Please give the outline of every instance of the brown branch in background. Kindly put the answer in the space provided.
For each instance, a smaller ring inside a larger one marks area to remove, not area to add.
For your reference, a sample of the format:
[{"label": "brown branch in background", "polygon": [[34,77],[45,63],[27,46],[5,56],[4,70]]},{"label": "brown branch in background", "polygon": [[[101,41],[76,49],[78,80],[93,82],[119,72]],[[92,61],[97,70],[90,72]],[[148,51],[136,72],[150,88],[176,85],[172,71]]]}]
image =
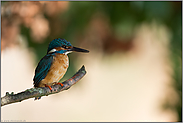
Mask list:
[{"label": "brown branch in background", "polygon": [[35,97],[47,96],[51,94],[57,93],[68,89],[73,85],[77,83],[86,73],[84,65],[80,68],[80,69],[74,76],[67,80],[62,83],[63,85],[63,87],[60,87],[62,86],[57,84],[52,86],[51,85],[52,91],[47,87],[33,88],[28,89],[22,92],[15,94],[13,94],[13,91],[10,95],[9,92],[8,93],[7,91],[5,96],[1,98],[1,107],[5,105],[17,102],[20,102],[26,99],[32,98]]}]

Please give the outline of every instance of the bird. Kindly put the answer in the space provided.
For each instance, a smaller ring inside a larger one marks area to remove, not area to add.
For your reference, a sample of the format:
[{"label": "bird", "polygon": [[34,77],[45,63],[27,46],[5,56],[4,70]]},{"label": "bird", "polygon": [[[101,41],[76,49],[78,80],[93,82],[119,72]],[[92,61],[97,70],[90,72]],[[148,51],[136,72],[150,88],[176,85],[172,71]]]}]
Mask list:
[{"label": "bird", "polygon": [[[72,44],[66,40],[62,38],[58,38],[51,41],[48,46],[47,53],[39,62],[35,70],[35,74],[33,80],[34,81],[33,84],[35,88],[42,87],[48,87],[52,92],[52,90],[51,86],[55,84],[60,84],[62,87],[63,85],[62,83],[58,83],[60,79],[64,76],[69,66],[69,59],[67,55],[69,53],[74,52],[72,51],[79,52],[88,53],[89,51],[84,49],[72,46]],[[40,97],[36,97],[35,100],[42,98]]]}]

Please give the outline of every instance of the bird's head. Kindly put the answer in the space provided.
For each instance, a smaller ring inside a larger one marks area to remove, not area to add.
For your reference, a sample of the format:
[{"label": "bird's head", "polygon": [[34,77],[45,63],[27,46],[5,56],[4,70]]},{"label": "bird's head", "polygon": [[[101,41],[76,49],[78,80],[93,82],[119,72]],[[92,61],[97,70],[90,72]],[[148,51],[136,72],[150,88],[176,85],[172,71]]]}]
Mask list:
[{"label": "bird's head", "polygon": [[67,54],[73,52],[71,51],[79,52],[83,52],[87,53],[90,51],[87,50],[75,47],[72,46],[70,42],[66,41],[66,40],[61,38],[57,38],[57,39],[52,40],[49,44],[48,48],[47,53],[54,53]]}]

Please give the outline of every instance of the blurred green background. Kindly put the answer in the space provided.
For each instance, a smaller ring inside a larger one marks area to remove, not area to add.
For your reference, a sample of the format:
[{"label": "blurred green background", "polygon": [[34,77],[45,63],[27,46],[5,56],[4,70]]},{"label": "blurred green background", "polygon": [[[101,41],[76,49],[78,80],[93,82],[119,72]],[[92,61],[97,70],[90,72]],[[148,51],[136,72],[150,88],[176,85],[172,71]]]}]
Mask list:
[{"label": "blurred green background", "polygon": [[[20,35],[26,43],[28,49],[34,52],[35,58],[35,67],[39,61],[46,53],[49,42],[56,38],[63,38],[70,42],[75,46],[82,47],[90,50],[90,53],[96,54],[100,52],[103,57],[112,55],[116,53],[121,53],[125,54],[133,49],[133,40],[136,29],[136,27],[144,23],[149,23],[155,22],[160,25],[162,24],[167,27],[171,35],[170,43],[168,46],[171,61],[173,68],[173,72],[172,77],[174,81],[172,85],[178,95],[179,100],[176,104],[172,104],[167,101],[161,106],[166,110],[170,109],[174,110],[178,113],[177,117],[177,121],[182,121],[182,64],[181,66],[182,60],[182,1],[172,2],[154,2],[156,1],[147,2],[143,1],[139,2],[134,1],[128,2],[72,2],[68,1],[62,2],[5,2],[1,1],[1,51],[5,50],[15,45],[20,45],[16,36]],[[75,63],[80,58],[76,52],[69,55],[70,61],[70,65],[66,74],[63,79],[64,80],[69,78],[76,72],[78,68]],[[95,25],[99,31],[97,34],[91,31]]]}]

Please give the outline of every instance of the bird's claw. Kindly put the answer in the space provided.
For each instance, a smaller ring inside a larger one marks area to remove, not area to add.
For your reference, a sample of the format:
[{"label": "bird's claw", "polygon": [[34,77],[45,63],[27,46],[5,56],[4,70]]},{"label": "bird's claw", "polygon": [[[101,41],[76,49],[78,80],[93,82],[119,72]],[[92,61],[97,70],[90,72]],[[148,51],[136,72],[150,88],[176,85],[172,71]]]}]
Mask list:
[{"label": "bird's claw", "polygon": [[61,83],[55,83],[61,85],[61,87],[65,86]]},{"label": "bird's claw", "polygon": [[51,86],[45,84],[45,87],[48,87],[52,93],[52,89]]}]

